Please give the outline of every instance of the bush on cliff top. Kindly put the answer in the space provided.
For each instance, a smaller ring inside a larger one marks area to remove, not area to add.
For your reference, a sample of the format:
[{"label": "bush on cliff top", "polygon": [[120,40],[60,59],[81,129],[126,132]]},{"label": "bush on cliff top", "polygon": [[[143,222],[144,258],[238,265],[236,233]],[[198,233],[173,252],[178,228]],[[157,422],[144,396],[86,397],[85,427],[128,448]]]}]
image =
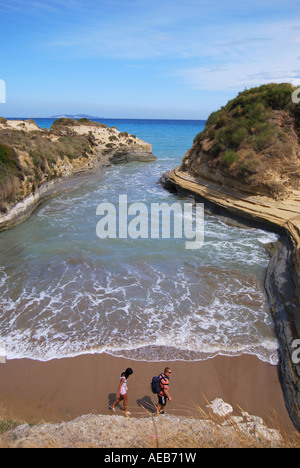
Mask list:
[{"label": "bush on cliff top", "polygon": [[[276,160],[278,174],[284,173],[285,185],[289,183],[288,170],[294,183],[299,176],[298,162],[293,154],[295,147],[300,140],[300,104],[295,104],[292,100],[292,93],[297,89],[288,83],[281,84],[269,84],[243,91],[234,99],[230,101],[218,111],[212,113],[207,120],[204,130],[195,137],[194,142],[198,150],[193,160],[189,155],[183,162],[183,169],[189,169],[197,173],[197,165],[202,164],[205,160],[209,167],[219,169],[225,176],[241,178],[256,185],[264,185],[264,181],[253,177],[261,171],[266,169],[265,164],[268,158],[269,168]],[[198,156],[201,152],[201,162]]]},{"label": "bush on cliff top", "polygon": [[75,119],[67,118],[59,118],[54,121],[50,129],[50,131],[56,134],[64,134],[69,131],[70,135],[72,131],[72,127],[78,126],[82,126],[99,127],[107,128],[107,125],[97,122],[92,121],[86,118],[82,118],[77,121]]},{"label": "bush on cliff top", "polygon": [[51,127],[51,129],[54,129],[61,126],[73,126],[77,124],[77,122],[75,119],[67,118],[59,118],[54,121]]},{"label": "bush on cliff top", "polygon": [[[238,147],[248,135],[259,134],[264,131],[269,130],[271,126],[267,122],[271,115],[271,110],[284,110],[290,113],[295,119],[296,123],[300,123],[300,104],[293,103],[292,98],[292,93],[296,89],[289,84],[284,83],[282,84],[269,84],[243,91],[237,97],[230,101],[223,107],[209,116],[206,123],[205,130],[197,135],[194,141],[198,141],[202,138],[204,134],[214,127],[215,133],[218,137],[219,141],[226,143],[232,147]],[[225,141],[223,137],[225,132],[229,138]]]}]

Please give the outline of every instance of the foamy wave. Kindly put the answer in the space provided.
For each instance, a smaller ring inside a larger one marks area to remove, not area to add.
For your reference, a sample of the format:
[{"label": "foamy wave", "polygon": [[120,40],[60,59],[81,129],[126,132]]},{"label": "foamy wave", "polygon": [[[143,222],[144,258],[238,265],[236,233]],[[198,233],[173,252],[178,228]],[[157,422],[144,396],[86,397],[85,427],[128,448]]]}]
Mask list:
[{"label": "foamy wave", "polygon": [[[278,350],[275,342],[263,345],[255,345],[242,348],[220,348],[212,346],[197,350],[189,349],[180,349],[176,347],[160,345],[141,345],[135,348],[114,348],[109,346],[85,348],[82,347],[82,343],[72,343],[55,346],[46,346],[39,349],[35,347],[26,347],[25,343],[20,348],[20,341],[14,342],[16,336],[4,339],[7,359],[18,359],[25,358],[42,361],[48,361],[55,359],[69,358],[84,354],[109,354],[116,357],[140,361],[150,362],[183,361],[201,361],[221,356],[233,357],[245,355],[251,355],[255,356],[262,361],[274,365],[278,365]],[[45,335],[41,332],[40,339]]]},{"label": "foamy wave", "polygon": [[280,236],[274,233],[272,233],[264,232],[262,236],[258,237],[258,241],[263,244],[274,243],[276,243],[280,237]]},{"label": "foamy wave", "polygon": [[233,357],[245,355],[251,355],[255,356],[262,361],[274,365],[278,365],[278,351],[276,343],[270,343],[270,346],[266,347],[261,345],[257,346],[253,345],[242,349],[238,348],[234,349],[219,349],[213,347],[201,350],[184,349],[180,349],[169,346],[144,346],[134,349],[105,350],[106,353],[116,357],[125,358],[138,361],[154,362],[179,361],[201,361],[214,358],[218,356],[222,356]]},{"label": "foamy wave", "polygon": [[205,218],[205,244],[199,251],[187,252],[183,242],[154,240],[99,240],[96,236],[96,208],[100,202],[118,200],[121,186],[131,202],[147,199],[149,204],[156,200],[179,201],[157,184],[159,173],[167,169],[167,162],[160,161],[158,165],[152,165],[153,172],[146,175],[144,165],[130,165],[111,169],[103,180],[52,200],[40,208],[30,220],[10,233],[2,233],[0,280],[0,335],[5,343],[8,359],[26,357],[33,359],[47,360],[89,353],[105,353],[142,360],[203,360],[219,355],[253,354],[272,364],[277,363],[277,346],[262,280],[269,257],[260,243],[273,240],[276,236],[260,230],[230,227],[223,221],[211,216]]},{"label": "foamy wave", "polygon": [[[40,274],[38,283],[32,288],[30,278],[17,299],[1,297],[2,313],[1,329],[6,338],[8,355],[36,358],[44,360],[90,352],[104,352],[115,353],[119,350],[127,350],[127,343],[131,342],[133,356],[146,345],[152,349],[176,347],[176,352],[172,359],[202,359],[204,355],[249,353],[249,349],[258,347],[251,343],[263,341],[263,337],[272,335],[270,331],[272,322],[264,306],[264,290],[259,288],[259,282],[250,275],[228,275],[228,271],[210,267],[205,267],[205,275],[197,266],[189,265],[170,272],[168,267],[139,260],[133,265],[125,267],[118,265],[119,272],[100,269],[80,255],[60,264],[65,275],[57,275],[48,268],[47,281],[52,277],[52,282],[45,283],[45,289],[39,290],[44,278]],[[158,356],[154,355],[150,360],[157,360]],[[143,359],[149,359],[150,354],[146,354]]]}]

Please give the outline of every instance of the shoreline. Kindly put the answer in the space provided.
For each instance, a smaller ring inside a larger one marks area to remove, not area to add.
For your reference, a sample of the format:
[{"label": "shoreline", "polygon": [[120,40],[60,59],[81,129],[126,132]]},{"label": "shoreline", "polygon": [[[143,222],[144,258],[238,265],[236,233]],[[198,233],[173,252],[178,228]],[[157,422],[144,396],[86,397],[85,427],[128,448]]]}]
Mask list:
[{"label": "shoreline", "polygon": [[[104,397],[95,394],[95,389],[83,388],[81,383],[96,382],[100,390],[104,383],[93,373],[104,372],[109,378],[110,394],[115,395],[119,373],[127,367],[142,369],[147,368],[147,380],[145,390],[140,397],[136,390],[133,396],[134,407],[133,414],[144,418],[145,412],[137,402],[146,397],[145,401],[153,410],[156,396],[151,394],[149,387],[152,376],[161,372],[164,366],[162,362],[155,363],[133,360],[105,355],[83,354],[74,357],[55,359],[48,361],[39,361],[32,359],[9,359],[5,365],[0,365],[0,401],[10,418],[36,423],[46,420],[52,422],[67,420],[92,412],[108,415],[108,396]],[[274,410],[283,421],[285,426],[290,426],[291,421],[286,408],[278,375],[278,366],[261,361],[254,355],[244,355],[242,356],[218,356],[202,361],[175,361],[170,364],[184,375],[186,369],[192,369],[192,387],[191,394],[184,394],[186,398],[177,389],[176,398],[170,407],[170,413],[188,415],[195,410],[195,405],[200,403],[205,406],[204,394],[209,402],[215,398],[221,398],[235,408],[239,406],[251,414],[267,419],[270,415],[270,411]],[[123,368],[117,369],[116,361],[124,362]],[[197,378],[202,386],[197,393]],[[229,381],[231,376],[235,376],[235,384]],[[228,370],[229,377],[224,376],[224,369]],[[180,381],[179,385],[182,390],[184,385]],[[203,377],[209,382],[206,386]],[[250,367],[249,371],[242,368]]]},{"label": "shoreline", "polygon": [[[54,145],[59,143],[60,138],[70,135],[85,140],[89,134],[89,153],[84,155],[78,151],[71,159],[63,155],[56,162],[49,174],[44,174],[43,179],[35,181],[38,185],[29,189],[27,177],[24,172],[24,167],[32,162],[29,149],[22,151],[11,146],[16,153],[22,171],[22,184],[19,188],[20,200],[15,196],[15,200],[11,201],[3,200],[8,203],[6,212],[0,212],[0,232],[10,229],[27,220],[36,209],[45,201],[73,188],[77,184],[83,183],[88,178],[90,180],[103,178],[108,166],[133,162],[154,162],[156,158],[152,153],[152,145],[130,135],[126,132],[119,132],[116,128],[110,129],[105,125],[89,121],[85,123],[72,123],[72,119],[57,119],[57,122],[65,120],[61,128],[42,129],[33,121],[8,120],[4,123],[0,123],[0,132],[19,132],[20,138],[24,135],[38,134],[41,140],[49,141]],[[40,154],[47,159],[47,154]],[[45,165],[49,168],[49,161]],[[6,146],[10,145],[10,139]],[[20,161],[24,162],[22,167]],[[57,152],[61,151],[58,147]]]},{"label": "shoreline", "polygon": [[195,201],[205,201],[208,211],[217,216],[222,216],[239,221],[243,219],[246,224],[271,229],[282,237],[275,243],[270,243],[267,249],[270,259],[266,274],[265,287],[268,296],[270,309],[279,345],[279,368],[280,381],[287,409],[296,429],[300,431],[300,366],[292,361],[294,347],[293,342],[300,337],[300,248],[300,192],[294,191],[290,198],[284,200],[280,203],[265,196],[252,195],[248,192],[239,192],[232,188],[225,187],[221,184],[204,176],[195,176],[181,171],[180,167],[162,175],[160,182],[165,189],[176,193],[191,194],[195,197]]},{"label": "shoreline", "polygon": [[14,228],[26,221],[44,202],[61,194],[73,190],[83,184],[88,180],[90,182],[103,179],[105,176],[108,165],[105,163],[99,163],[97,167],[76,172],[74,174],[63,177],[59,177],[48,182],[43,183],[39,188],[35,194],[30,195],[12,207],[9,213],[0,216],[0,233]]},{"label": "shoreline", "polygon": [[[285,428],[292,429],[292,423],[286,407],[279,375],[280,367],[262,361],[254,355],[231,356],[219,356],[200,361],[146,362],[117,357],[106,354],[83,354],[78,356],[42,361],[24,358],[7,360],[5,364],[0,364],[0,402],[3,411],[9,418],[36,424],[44,421],[55,422],[72,420],[77,417],[91,413],[109,415],[108,405],[113,401],[117,390],[119,374],[127,367],[134,368],[134,374],[129,380],[129,409],[134,417],[149,417],[143,406],[152,414],[155,409],[156,395],[151,394],[150,383],[152,376],[161,372],[166,365],[170,365],[173,370],[171,385],[171,394],[174,400],[167,406],[167,413],[179,416],[197,417],[196,404],[205,409],[207,402],[220,397],[235,408],[239,407],[253,415],[260,416],[271,425],[274,420],[272,413],[274,411]],[[84,182],[87,173],[72,175],[69,179],[55,180],[64,186],[62,190],[77,177]],[[99,165],[99,172],[105,172],[106,166]],[[44,197],[32,210],[49,197]],[[122,412],[119,408],[116,414],[122,416]],[[93,169],[87,172],[92,177]]]},{"label": "shoreline", "polygon": [[[253,415],[262,417],[272,428],[277,414],[277,424],[288,430],[293,428],[285,404],[278,375],[278,367],[262,361],[251,355],[245,355],[233,357],[219,356],[203,361],[189,361],[157,362],[135,361],[106,354],[85,354],[74,357],[40,361],[25,359],[6,360],[6,364],[0,364],[0,401],[2,405],[2,411],[8,418],[35,424],[47,421],[54,423],[72,420],[77,417],[88,414],[112,415],[108,407],[114,400],[117,392],[120,374],[128,367],[132,367],[134,373],[128,380],[128,408],[133,417],[146,417],[154,413],[158,397],[151,392],[150,385],[153,376],[159,374],[168,364],[174,372],[170,381],[170,392],[172,400],[167,407],[168,414],[198,418],[200,408],[205,409],[207,403],[220,397],[237,411],[241,409]],[[123,415],[122,408],[117,408],[116,415]]]}]

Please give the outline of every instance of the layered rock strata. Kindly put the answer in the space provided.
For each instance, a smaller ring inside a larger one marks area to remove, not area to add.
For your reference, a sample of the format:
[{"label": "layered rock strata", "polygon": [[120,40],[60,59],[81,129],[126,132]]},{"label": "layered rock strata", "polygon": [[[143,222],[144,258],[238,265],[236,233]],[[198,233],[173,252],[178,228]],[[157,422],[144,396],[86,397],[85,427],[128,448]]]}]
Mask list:
[{"label": "layered rock strata", "polygon": [[251,193],[246,189],[238,191],[205,177],[195,176],[178,168],[163,175],[162,184],[169,190],[175,190],[179,192],[191,193],[199,200],[209,201],[215,206],[234,216],[245,218],[261,226],[268,226],[281,233],[287,232],[288,239],[282,234],[277,244],[269,248],[271,258],[266,281],[266,288],[269,296],[270,304],[280,348],[280,377],[287,408],[295,426],[300,430],[300,368],[298,363],[293,361],[296,340],[300,338],[300,195],[300,191],[292,190],[288,198],[278,201],[266,196]]},{"label": "layered rock strata", "polygon": [[292,99],[295,89],[288,83],[270,84],[244,91],[218,111],[210,115],[206,123],[205,129],[196,136],[192,147],[186,154],[180,167],[164,175],[162,179],[164,186],[170,190],[185,191],[213,206],[213,211],[219,213],[223,210],[233,216],[249,220],[256,225],[270,227],[281,234],[279,241],[268,248],[271,258],[266,280],[266,286],[279,344],[280,362],[280,376],[287,409],[295,426],[300,430],[300,369],[299,365],[300,335],[300,104],[295,104]]},{"label": "layered rock strata", "polygon": [[70,119],[59,119],[55,121],[50,130],[40,129],[34,121],[30,120],[25,121],[0,119],[0,230],[9,229],[28,218],[34,209],[46,199],[84,182],[86,176],[97,178],[103,177],[106,167],[112,164],[120,164],[132,162],[150,162],[156,160],[153,154],[151,145],[126,132],[120,132],[114,127],[109,128],[103,124],[82,119],[78,121]]}]

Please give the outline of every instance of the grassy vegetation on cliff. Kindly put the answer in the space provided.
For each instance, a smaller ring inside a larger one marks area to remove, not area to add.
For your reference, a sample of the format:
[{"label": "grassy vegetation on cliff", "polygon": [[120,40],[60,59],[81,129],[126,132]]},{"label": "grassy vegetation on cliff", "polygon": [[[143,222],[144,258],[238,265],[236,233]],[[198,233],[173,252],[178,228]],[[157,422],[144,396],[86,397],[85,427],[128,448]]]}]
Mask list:
[{"label": "grassy vegetation on cliff", "polygon": [[[209,168],[222,172],[225,177],[238,178],[256,187],[268,186],[270,193],[274,195],[280,195],[290,185],[298,188],[299,178],[299,167],[300,111],[300,105],[292,102],[292,93],[296,89],[289,84],[284,83],[265,85],[242,92],[218,111],[211,114],[208,119],[204,130],[195,137],[194,143],[198,150],[197,156],[202,155],[197,164],[206,163]],[[195,173],[197,163],[189,154],[183,162],[183,168],[187,170],[192,169]],[[272,170],[275,176],[272,180]],[[266,181],[266,175],[270,178]]]},{"label": "grassy vegetation on cliff", "polygon": [[61,134],[60,133],[64,134],[68,133],[71,134],[72,132],[72,127],[80,126],[85,125],[91,127],[98,127],[107,128],[107,125],[105,124],[100,123],[92,121],[86,118],[82,118],[77,121],[75,119],[67,118],[59,118],[54,121],[52,125],[50,130],[57,134]]},{"label": "grassy vegetation on cliff", "polygon": [[[94,144],[94,140],[91,134],[83,135],[74,134],[70,123],[71,119],[59,119],[52,126],[50,131],[45,130],[41,131],[39,130],[27,132],[23,129],[18,130],[7,127],[0,130],[0,212],[6,212],[9,204],[19,201],[26,195],[34,193],[41,184],[58,176],[58,163],[65,160],[69,161],[81,158],[87,158],[92,151]],[[76,121],[74,125],[78,125]]]},{"label": "grassy vegetation on cliff", "polygon": [[0,142],[0,184],[6,181],[8,176],[11,174],[13,174],[21,177],[20,174],[21,169],[19,161],[14,149],[7,145]]},{"label": "grassy vegetation on cliff", "polygon": [[14,149],[10,146],[0,141],[0,211],[5,212],[6,208],[6,203],[5,205],[4,200],[13,200],[16,196],[17,192],[19,191],[21,182],[24,178],[18,157]]}]

